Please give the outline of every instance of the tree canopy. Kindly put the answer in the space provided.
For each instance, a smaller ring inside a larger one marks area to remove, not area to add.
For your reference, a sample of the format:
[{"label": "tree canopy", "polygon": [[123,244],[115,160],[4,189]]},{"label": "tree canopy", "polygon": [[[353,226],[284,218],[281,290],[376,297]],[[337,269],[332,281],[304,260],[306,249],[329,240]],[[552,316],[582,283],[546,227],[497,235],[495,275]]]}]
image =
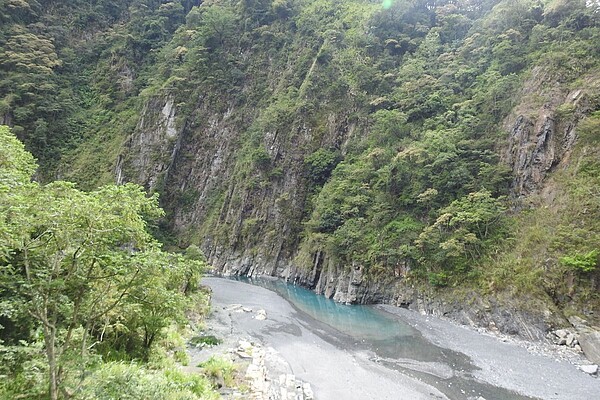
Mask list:
[{"label": "tree canopy", "polygon": [[0,127],[0,145],[2,157],[0,164],[0,264],[2,271],[0,278],[0,301],[3,307],[0,316],[0,340],[14,346],[23,341],[33,341],[35,329],[40,329],[48,366],[49,398],[68,397],[80,388],[74,384],[74,376],[83,374],[90,350],[95,345],[103,353],[121,349],[134,358],[146,359],[153,344],[169,325],[185,322],[184,313],[191,306],[188,294],[195,291],[204,263],[197,256],[192,258],[163,252],[148,230],[148,223],[162,215],[156,196],[148,197],[138,185],[106,186],[90,192],[80,191],[73,183],[57,181],[44,185],[30,180],[36,166],[33,158],[5,125]]}]

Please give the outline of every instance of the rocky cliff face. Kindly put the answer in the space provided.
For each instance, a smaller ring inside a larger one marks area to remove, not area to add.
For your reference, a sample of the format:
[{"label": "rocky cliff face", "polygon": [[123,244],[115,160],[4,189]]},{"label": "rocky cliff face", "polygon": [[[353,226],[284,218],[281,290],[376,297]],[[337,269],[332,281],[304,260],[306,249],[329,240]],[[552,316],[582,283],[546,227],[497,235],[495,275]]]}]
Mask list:
[{"label": "rocky cliff face", "polygon": [[132,136],[127,139],[124,151],[119,157],[115,171],[116,181],[120,184],[126,181],[134,181],[144,186],[148,191],[153,192],[159,189],[175,159],[180,145],[181,127],[177,127],[176,116],[176,109],[172,97],[157,97],[151,99],[143,108],[140,119]]},{"label": "rocky cliff face", "polygon": [[[580,87],[574,90],[565,89],[558,83],[550,83],[552,78],[543,68],[536,68],[532,73],[532,77],[525,83],[520,97],[522,101],[506,120],[504,128],[508,133],[508,144],[503,160],[512,168],[512,193],[515,197],[524,198],[541,190],[544,185],[544,180],[551,171],[567,164],[577,138],[576,126],[579,121],[592,110],[590,98],[595,95],[597,89]],[[535,106],[536,98],[541,98],[542,105]]]},{"label": "rocky cliff face", "polygon": [[[343,285],[337,282],[342,268],[328,264],[322,277],[323,262],[316,262],[314,266],[298,266],[294,261],[297,251],[310,189],[306,180],[304,157],[314,149],[316,140],[318,146],[342,149],[356,127],[343,115],[328,114],[326,119],[327,133],[316,135],[312,128],[299,120],[294,121],[288,132],[277,131],[266,132],[257,147],[249,150],[240,149],[245,133],[253,122],[255,115],[241,116],[233,103],[224,108],[200,101],[194,111],[177,124],[176,109],[171,98],[155,97],[147,101],[135,132],[127,141],[116,170],[117,182],[133,181],[143,184],[149,191],[160,191],[163,207],[167,210],[172,228],[182,241],[199,241],[215,270],[225,274],[280,276],[313,288],[344,302],[357,302],[361,296],[351,295],[352,300],[345,298],[349,288],[361,286],[357,281]],[[362,302],[373,301],[372,296],[362,295]],[[270,164],[267,172],[261,162]],[[264,158],[255,160],[255,153]]]},{"label": "rocky cliff face", "polygon": [[[324,252],[316,252],[310,261],[299,262],[297,258],[306,206],[310,192],[306,179],[304,158],[314,146],[315,136],[310,128],[300,121],[294,121],[289,133],[274,131],[265,134],[258,147],[268,153],[268,162],[277,167],[278,174],[268,174],[256,163],[240,152],[240,137],[252,122],[254,116],[239,117],[233,104],[219,110],[201,101],[193,113],[179,120],[173,99],[168,97],[154,97],[146,104],[135,132],[127,142],[116,171],[118,181],[132,180],[144,184],[147,189],[160,191],[174,230],[184,240],[200,240],[214,270],[225,275],[278,276],[343,303],[385,303],[414,308],[419,311],[449,317],[467,324],[482,326],[530,339],[541,339],[547,330],[564,322],[547,310],[540,312],[524,312],[491,302],[477,302],[466,307],[462,302],[443,302],[426,293],[419,293],[398,278],[372,279],[361,265],[342,266]],[[508,142],[505,152],[505,161],[513,168],[513,194],[523,197],[540,190],[548,173],[567,162],[576,139],[576,124],[589,110],[586,89],[577,89],[552,97],[537,110],[518,105],[506,122]],[[327,120],[328,133],[319,136],[320,146],[344,149],[356,128],[346,117],[330,114]]]},{"label": "rocky cliff face", "polygon": [[[147,189],[161,191],[165,208],[169,211],[173,228],[182,238],[200,239],[211,262],[217,270],[226,274],[259,275],[277,275],[312,288],[319,292],[343,302],[368,302],[382,299],[377,289],[361,289],[372,283],[363,279],[361,266],[338,266],[323,252],[314,253],[312,262],[299,265],[295,260],[298,250],[309,190],[305,172],[304,158],[314,146],[315,136],[311,128],[298,120],[289,128],[291,132],[266,132],[257,149],[264,149],[271,167],[268,173],[239,150],[240,138],[252,123],[254,116],[240,117],[233,103],[220,112],[201,101],[193,113],[177,120],[177,110],[171,97],[153,97],[145,106],[135,132],[128,140],[116,170],[117,181],[131,180],[142,183]],[[583,88],[562,93],[557,88],[538,109],[520,103],[507,119],[505,126],[508,140],[503,160],[512,168],[514,196],[526,196],[542,189],[546,174],[567,161],[576,139],[576,124],[589,110],[588,93]],[[327,133],[320,135],[320,147],[343,149],[357,127],[346,116],[330,114],[327,119]],[[525,84],[524,102],[544,81]]]}]

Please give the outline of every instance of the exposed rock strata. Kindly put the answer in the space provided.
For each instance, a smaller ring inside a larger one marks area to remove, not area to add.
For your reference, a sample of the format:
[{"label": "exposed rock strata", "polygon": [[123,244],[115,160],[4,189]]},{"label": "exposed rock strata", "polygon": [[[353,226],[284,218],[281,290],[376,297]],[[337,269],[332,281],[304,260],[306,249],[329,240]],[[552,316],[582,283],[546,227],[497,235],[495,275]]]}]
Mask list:
[{"label": "exposed rock strata", "polygon": [[[583,89],[579,89],[568,92],[562,90],[558,87],[546,97],[546,102],[536,110],[531,107],[517,107],[505,122],[505,129],[508,133],[508,144],[503,160],[511,167],[513,179],[512,186],[512,194],[517,197],[523,197],[537,192],[543,188],[544,180],[553,169],[567,163],[577,138],[576,125],[590,110],[589,94]],[[543,86],[548,84],[543,80],[537,81],[533,78],[523,89],[523,97],[528,101],[533,102],[532,96],[543,92]],[[534,77],[543,73],[538,70],[534,70]]]},{"label": "exposed rock strata", "polygon": [[[344,303],[392,302],[397,293],[393,278],[383,282],[372,279],[361,265],[338,265],[323,252],[314,253],[311,265],[299,265],[295,260],[301,240],[303,214],[308,196],[303,167],[304,154],[297,149],[309,149],[315,138],[311,129],[296,120],[289,134],[274,131],[265,133],[261,145],[268,153],[271,160],[282,167],[282,176],[266,177],[259,171],[249,172],[246,179],[241,181],[237,175],[241,169],[237,136],[251,123],[253,116],[239,116],[234,105],[218,108],[200,99],[195,111],[182,122],[177,123],[177,107],[171,98],[158,96],[148,101],[135,131],[128,141],[116,171],[119,182],[132,180],[144,184],[148,190],[166,189],[162,194],[163,203],[169,214],[176,234],[203,240],[203,247],[215,269],[225,274],[257,276],[261,275],[278,276]],[[576,139],[575,125],[588,110],[588,97],[585,91],[577,90],[567,93],[556,89],[536,113],[531,113],[531,107],[517,107],[506,123],[508,138],[505,160],[513,170],[513,193],[517,196],[525,196],[541,189],[546,175],[554,168],[567,161]],[[327,132],[320,138],[321,146],[343,149],[355,128],[344,115],[332,116],[328,119]],[[531,81],[524,88],[524,96],[541,89],[545,78],[539,78],[541,72],[537,71]],[[268,185],[249,185],[248,180],[259,181],[270,180]]]},{"label": "exposed rock strata", "polygon": [[138,123],[134,132],[127,140],[124,153],[119,156],[115,172],[117,184],[129,181],[134,181],[144,186],[147,190],[154,192],[163,181],[175,159],[180,144],[179,140],[181,131],[176,122],[176,107],[172,98],[157,97],[152,99],[145,105]]}]

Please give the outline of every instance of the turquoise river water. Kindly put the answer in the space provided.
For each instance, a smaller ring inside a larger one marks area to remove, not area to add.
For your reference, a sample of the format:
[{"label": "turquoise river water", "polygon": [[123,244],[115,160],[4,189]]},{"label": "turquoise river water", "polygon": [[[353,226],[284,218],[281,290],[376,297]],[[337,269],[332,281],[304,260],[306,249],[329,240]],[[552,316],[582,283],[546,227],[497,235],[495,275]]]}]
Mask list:
[{"label": "turquoise river water", "polygon": [[520,400],[531,398],[506,389],[483,382],[474,377],[473,373],[478,369],[467,355],[431,343],[419,331],[403,321],[397,316],[369,305],[344,305],[301,287],[288,284],[280,280],[257,278],[239,278],[235,279],[272,290],[288,301],[299,311],[299,315],[306,320],[308,324],[315,325],[314,322],[325,324],[334,330],[321,331],[322,338],[338,346],[348,349],[368,352],[372,361],[416,378],[435,387],[451,399],[476,399],[481,396],[485,399]]}]

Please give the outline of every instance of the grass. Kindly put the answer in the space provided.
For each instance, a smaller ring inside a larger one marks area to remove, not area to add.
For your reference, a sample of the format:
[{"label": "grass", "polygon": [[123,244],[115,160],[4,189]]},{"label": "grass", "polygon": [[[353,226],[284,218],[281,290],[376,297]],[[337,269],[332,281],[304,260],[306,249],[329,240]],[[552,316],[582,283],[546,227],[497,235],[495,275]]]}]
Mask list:
[{"label": "grass", "polygon": [[206,361],[199,364],[198,367],[202,368],[207,377],[211,379],[216,386],[220,386],[220,384],[230,387],[234,386],[235,378],[236,366],[230,361],[219,358],[213,356]]}]

